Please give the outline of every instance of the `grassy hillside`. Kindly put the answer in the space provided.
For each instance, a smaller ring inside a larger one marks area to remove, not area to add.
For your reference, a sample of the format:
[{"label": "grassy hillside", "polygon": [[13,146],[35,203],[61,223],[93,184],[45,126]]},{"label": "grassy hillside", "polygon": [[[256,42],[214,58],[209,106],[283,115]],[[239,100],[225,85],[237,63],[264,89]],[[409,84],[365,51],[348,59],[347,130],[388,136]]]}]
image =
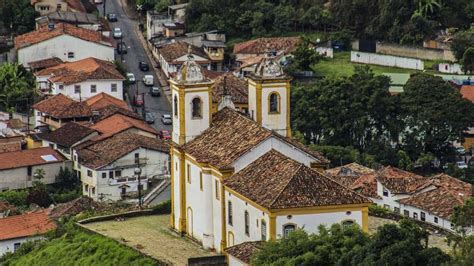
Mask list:
[{"label": "grassy hillside", "polygon": [[25,250],[8,258],[5,262],[0,260],[0,265],[33,265],[37,266],[68,265],[99,265],[103,266],[108,265],[157,265],[157,262],[131,249],[121,245],[114,241],[102,236],[83,232],[79,230],[75,230],[66,234],[59,238],[54,239],[43,244],[36,244],[34,248],[29,252]]}]

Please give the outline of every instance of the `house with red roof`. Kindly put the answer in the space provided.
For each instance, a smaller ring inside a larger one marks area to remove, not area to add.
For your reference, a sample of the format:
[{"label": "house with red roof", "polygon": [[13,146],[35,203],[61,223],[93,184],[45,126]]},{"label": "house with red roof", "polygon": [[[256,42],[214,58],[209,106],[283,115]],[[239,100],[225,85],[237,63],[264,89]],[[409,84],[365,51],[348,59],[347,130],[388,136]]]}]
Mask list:
[{"label": "house with red roof", "polygon": [[62,23],[43,26],[34,31],[17,36],[14,40],[14,47],[17,52],[18,62],[28,68],[29,63],[56,57],[63,61],[75,61],[87,58],[92,57],[107,61],[114,61],[114,41],[109,37],[105,36],[100,32],[82,28],[70,24]]},{"label": "house with red roof", "polygon": [[20,215],[11,216],[0,220],[0,257],[9,252],[14,252],[19,248],[21,244],[30,241],[41,239],[41,235],[57,228],[56,224],[49,218],[49,210],[42,210],[42,211],[27,213]]}]

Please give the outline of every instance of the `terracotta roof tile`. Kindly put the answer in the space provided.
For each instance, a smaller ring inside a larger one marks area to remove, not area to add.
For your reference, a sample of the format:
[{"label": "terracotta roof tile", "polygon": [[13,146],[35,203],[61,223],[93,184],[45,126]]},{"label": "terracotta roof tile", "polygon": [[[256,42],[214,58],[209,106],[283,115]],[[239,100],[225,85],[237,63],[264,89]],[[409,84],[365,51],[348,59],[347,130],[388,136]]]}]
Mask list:
[{"label": "terracotta roof tile", "polygon": [[236,160],[251,149],[270,137],[275,137],[313,156],[322,163],[329,162],[320,153],[311,150],[295,140],[284,137],[263,127],[256,122],[236,111],[228,108],[224,108],[213,115],[213,120],[211,126],[194,139],[183,145],[180,148],[192,156],[198,161],[202,163],[208,163],[218,168],[224,169],[229,167]]},{"label": "terracotta roof tile", "polygon": [[377,172],[377,180],[393,194],[412,194],[432,185],[432,180],[428,178],[411,173],[394,167],[389,166],[382,169]]},{"label": "terracotta roof tile", "polygon": [[99,116],[97,120],[94,120],[97,122],[105,119],[115,114],[121,114],[125,116],[127,116],[131,118],[142,120],[141,116],[140,116],[136,113],[128,109],[124,109],[116,106],[114,105],[110,105],[94,110],[95,111],[99,112]]},{"label": "terracotta roof tile", "polygon": [[36,76],[50,76],[49,79],[52,82],[61,82],[67,85],[82,82],[88,80],[124,80],[124,77],[118,71],[113,63],[106,61],[90,57],[88,58],[72,62],[67,62],[41,70],[35,73]]},{"label": "terracotta roof tile", "polygon": [[[4,153],[0,153],[0,170],[3,170],[30,166],[61,162],[65,161],[64,157],[56,151],[49,147],[40,148],[25,150]],[[54,161],[48,161],[42,158],[41,156],[52,155],[56,160]]]},{"label": "terracotta roof tile", "polygon": [[279,209],[307,207],[370,203],[370,200],[341,185],[322,174],[294,160],[289,158],[274,150],[271,150],[259,158],[237,173],[228,178],[224,182],[225,186],[235,191],[248,198],[254,202],[268,209]]},{"label": "terracotta roof tile", "polygon": [[124,131],[131,128],[136,128],[152,134],[158,135],[158,131],[152,127],[144,121],[140,119],[135,119],[128,116],[123,115],[119,113],[117,113],[100,121],[95,124],[90,128],[101,133],[102,135],[98,137],[94,138],[94,140],[103,139]]},{"label": "terracotta roof tile", "polygon": [[97,169],[107,165],[135,150],[141,147],[142,148],[169,153],[169,144],[157,138],[151,138],[133,133],[121,133],[101,141],[91,142],[78,148],[77,152],[80,159],[80,163],[85,166],[93,169]]},{"label": "terracotta roof tile", "polygon": [[[189,44],[182,42],[177,42],[169,44],[168,44],[158,48],[158,53],[162,55],[167,62],[174,62],[180,57],[187,55],[188,51]],[[191,50],[192,54],[194,54],[204,58],[208,59],[207,55],[199,48],[195,46],[191,45]]]},{"label": "terracotta roof tile", "polygon": [[9,143],[0,143],[0,153],[11,152],[16,151],[20,151],[21,149],[21,142],[13,142]]},{"label": "terracotta roof tile", "polygon": [[466,200],[473,195],[473,185],[452,177],[445,174],[440,174],[431,178],[436,188],[426,192],[419,193],[407,198],[399,200],[400,203],[416,207],[434,214],[448,220],[453,212],[455,206],[463,205]]},{"label": "terracotta roof tile", "polygon": [[361,175],[374,173],[375,170],[366,167],[354,162],[349,164],[334,168],[325,170],[325,173],[330,176],[334,180],[345,186],[350,187]]},{"label": "terracotta roof tile", "polygon": [[474,85],[462,85],[460,91],[461,95],[462,93],[463,98],[470,100],[472,102],[474,102]]},{"label": "terracotta roof tile", "polygon": [[286,54],[290,52],[295,49],[297,45],[301,42],[301,37],[272,37],[270,38],[260,38],[252,40],[246,42],[238,43],[234,45],[233,54],[262,54],[268,51],[268,49],[275,50],[278,54],[282,53]]},{"label": "terracotta roof tile", "polygon": [[0,212],[4,212],[10,210],[15,210],[15,206],[9,204],[8,202],[0,200]]},{"label": "terracotta roof tile", "polygon": [[28,237],[33,236],[39,234],[43,234],[56,228],[56,224],[49,219],[47,210],[37,212],[29,213],[7,217],[0,220],[0,241],[17,238],[24,237]]},{"label": "terracotta roof tile", "polygon": [[115,106],[126,110],[130,110],[130,109],[126,102],[117,98],[114,97],[106,93],[102,92],[90,98],[89,98],[85,101],[88,106],[93,110],[97,110],[108,106]]},{"label": "terracotta roof tile", "polygon": [[54,58],[50,58],[36,61],[30,62],[28,63],[29,67],[36,70],[38,69],[42,69],[55,66],[60,64],[64,63],[62,60],[56,57],[52,57]]},{"label": "terracotta roof tile", "polygon": [[226,253],[236,258],[242,262],[248,264],[250,263],[251,258],[253,254],[260,250],[263,245],[266,242],[262,241],[255,241],[251,242],[244,242],[240,244],[229,247],[225,249]]},{"label": "terracotta roof tile", "polygon": [[68,202],[59,204],[50,212],[49,217],[53,219],[57,219],[66,216],[74,216],[78,214],[87,210],[98,209],[102,207],[100,203],[94,202],[91,198],[83,197],[78,198]]},{"label": "terracotta roof tile", "polygon": [[212,99],[214,103],[218,103],[222,97],[224,93],[224,82],[227,90],[230,95],[231,95],[233,103],[242,104],[248,104],[248,88],[247,81],[244,79],[236,77],[231,73],[227,73],[219,76],[213,81],[215,81],[212,87]]},{"label": "terracotta roof tile", "polygon": [[30,46],[37,43],[59,36],[66,34],[77,38],[107,46],[113,46],[110,38],[104,36],[99,32],[78,27],[70,24],[64,23],[58,23],[53,30],[49,30],[47,26],[42,27],[34,31],[15,37],[14,41],[15,45],[15,49],[19,49]]},{"label": "terracotta roof tile", "polygon": [[49,141],[65,147],[70,148],[74,144],[80,141],[96,131],[92,129],[78,124],[73,122],[71,122],[66,124],[54,131],[47,133],[41,133],[37,135],[40,139]]}]

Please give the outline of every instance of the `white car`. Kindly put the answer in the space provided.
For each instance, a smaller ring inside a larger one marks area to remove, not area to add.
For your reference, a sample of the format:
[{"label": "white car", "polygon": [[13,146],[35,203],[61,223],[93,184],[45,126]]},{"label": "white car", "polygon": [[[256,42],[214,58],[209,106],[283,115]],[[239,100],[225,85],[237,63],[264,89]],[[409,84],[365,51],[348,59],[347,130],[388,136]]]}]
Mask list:
[{"label": "white car", "polygon": [[460,161],[456,162],[456,164],[457,168],[462,169],[467,169],[468,167],[468,165],[463,161]]},{"label": "white car", "polygon": [[131,83],[135,83],[136,81],[134,74],[129,72],[129,73],[126,74],[127,80]]},{"label": "white car", "polygon": [[118,28],[114,28],[113,31],[113,37],[116,39],[122,38],[123,34],[120,28],[116,27]]},{"label": "white car", "polygon": [[153,75],[144,75],[143,78],[143,83],[147,86],[153,86],[154,82],[153,77]]}]

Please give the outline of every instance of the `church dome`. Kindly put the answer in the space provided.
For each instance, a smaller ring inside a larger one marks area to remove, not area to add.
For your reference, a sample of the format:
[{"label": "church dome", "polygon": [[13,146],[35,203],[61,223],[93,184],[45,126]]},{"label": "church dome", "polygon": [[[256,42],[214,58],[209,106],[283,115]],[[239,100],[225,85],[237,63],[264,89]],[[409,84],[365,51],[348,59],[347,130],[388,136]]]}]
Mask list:
[{"label": "church dome", "polygon": [[275,60],[275,55],[271,52],[267,52],[265,56],[256,67],[254,75],[257,77],[262,78],[278,78],[285,77],[285,74],[282,68],[279,63]]},{"label": "church dome", "polygon": [[187,59],[182,65],[178,71],[175,78],[175,81],[182,83],[194,83],[203,82],[207,80],[204,74],[204,71],[201,65],[200,65],[195,61],[194,57],[191,53],[191,47],[189,47],[188,50],[188,57]]}]

